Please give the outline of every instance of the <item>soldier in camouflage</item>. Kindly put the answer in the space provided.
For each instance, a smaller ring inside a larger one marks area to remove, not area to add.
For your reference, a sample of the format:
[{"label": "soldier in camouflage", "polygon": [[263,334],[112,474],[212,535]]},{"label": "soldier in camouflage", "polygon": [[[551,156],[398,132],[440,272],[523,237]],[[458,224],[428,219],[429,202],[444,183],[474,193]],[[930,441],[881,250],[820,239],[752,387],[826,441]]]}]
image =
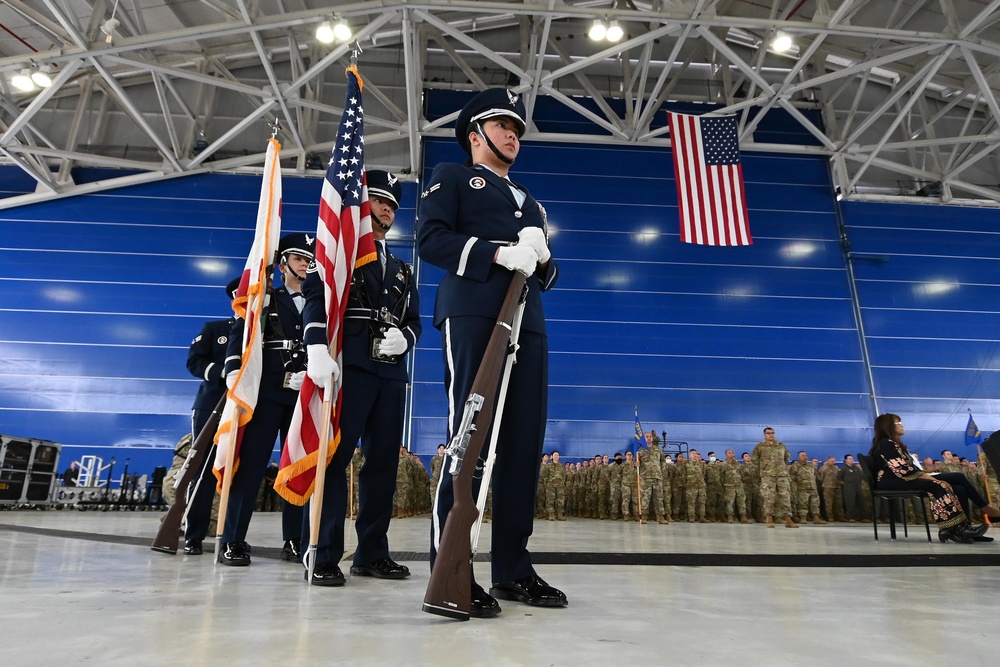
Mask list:
[{"label": "soldier in camouflage", "polygon": [[566,480],[566,471],[560,460],[560,455],[557,450],[552,452],[549,463],[544,467],[542,472],[546,477],[545,481],[546,497],[546,511],[547,519],[551,521],[564,521]]},{"label": "soldier in camouflage", "polygon": [[797,460],[790,465],[789,470],[790,480],[796,491],[797,506],[796,507],[800,523],[805,522],[811,512],[813,519],[813,523],[822,524],[828,523],[820,517],[819,498],[816,483],[815,471],[805,451],[799,451]]},{"label": "soldier in camouflage", "polygon": [[734,516],[740,517],[741,523],[752,523],[748,516],[745,489],[742,477],[742,466],[736,458],[733,449],[727,449],[725,453],[725,459],[722,463],[723,503],[723,511],[726,522],[731,524],[735,522]]},{"label": "soldier in camouflage", "polygon": [[646,523],[646,516],[655,517],[659,524],[664,525],[669,523],[664,514],[663,491],[662,477],[663,453],[659,445],[660,441],[653,430],[644,434],[646,447],[639,450],[638,455],[639,460],[641,509],[640,523]]},{"label": "soldier in camouflage", "polygon": [[786,528],[798,528],[791,515],[789,474],[787,465],[790,460],[790,454],[783,443],[776,440],[773,428],[768,427],[763,430],[765,439],[757,443],[750,457],[760,470],[760,488],[767,528],[774,528],[774,515],[784,516]]},{"label": "soldier in camouflage", "polygon": [[609,493],[609,518],[612,520],[618,520],[621,516],[621,490],[623,465],[623,461],[621,453],[616,453],[613,461],[609,467],[610,469],[609,482],[610,486]]},{"label": "soldier in camouflage", "polygon": [[711,522],[716,522],[720,520],[722,516],[722,502],[723,498],[722,469],[714,452],[709,452],[708,460],[705,468],[706,490],[706,518]]},{"label": "soldier in camouflage", "polygon": [[632,521],[634,516],[638,520],[638,510],[637,506],[638,498],[638,484],[636,464],[631,450],[626,450],[621,479],[621,509],[624,521]]},{"label": "soldier in camouflage", "polygon": [[707,490],[706,475],[706,464],[697,450],[691,449],[689,453],[689,458],[685,466],[685,484],[687,515],[687,522],[692,523],[696,522],[705,523],[709,522],[705,515]]}]

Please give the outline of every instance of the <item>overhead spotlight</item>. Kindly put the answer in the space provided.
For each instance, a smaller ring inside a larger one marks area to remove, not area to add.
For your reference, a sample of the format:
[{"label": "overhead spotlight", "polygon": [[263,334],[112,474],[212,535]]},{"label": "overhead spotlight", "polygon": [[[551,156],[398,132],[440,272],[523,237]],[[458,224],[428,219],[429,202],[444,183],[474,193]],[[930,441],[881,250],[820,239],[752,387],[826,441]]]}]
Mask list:
[{"label": "overhead spotlight", "polygon": [[335,39],[334,30],[331,21],[324,21],[316,28],[315,36],[318,41],[324,44],[329,44],[333,43]]},{"label": "overhead spotlight", "polygon": [[594,22],[588,33],[588,35],[591,40],[598,41],[605,39],[608,31],[607,27],[604,21],[600,19],[594,20]]},{"label": "overhead spotlight", "polygon": [[333,32],[336,39],[345,42],[349,41],[352,37],[353,33],[351,29],[344,20],[340,19],[333,27]]},{"label": "overhead spotlight", "polygon": [[606,32],[606,39],[611,42],[617,42],[621,40],[624,35],[624,31],[617,20],[612,20]]},{"label": "overhead spotlight", "polygon": [[32,73],[31,76],[32,81],[41,88],[50,88],[53,82],[50,73],[51,70],[49,66],[44,65]]},{"label": "overhead spotlight", "polygon": [[113,16],[102,24],[100,28],[101,32],[106,35],[106,43],[111,44],[113,39],[113,32],[121,23]]},{"label": "overhead spotlight", "polygon": [[778,32],[773,40],[772,39],[771,46],[772,50],[779,53],[783,53],[789,51],[794,45],[792,37],[786,33],[782,32]]},{"label": "overhead spotlight", "polygon": [[29,92],[35,89],[35,85],[28,69],[24,69],[12,76],[11,83],[15,88],[23,92]]}]

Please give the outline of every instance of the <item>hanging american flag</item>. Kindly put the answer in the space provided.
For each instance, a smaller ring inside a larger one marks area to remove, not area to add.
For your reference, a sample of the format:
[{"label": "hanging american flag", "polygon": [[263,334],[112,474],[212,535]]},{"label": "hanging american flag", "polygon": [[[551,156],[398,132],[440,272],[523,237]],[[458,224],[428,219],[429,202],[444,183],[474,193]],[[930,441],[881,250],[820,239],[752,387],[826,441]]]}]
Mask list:
[{"label": "hanging american flag", "polygon": [[273,261],[281,232],[281,213],[282,191],[279,156],[281,145],[273,137],[268,143],[254,239],[232,304],[236,315],[244,323],[242,359],[235,384],[229,393],[216,435],[217,449],[213,468],[221,489],[226,470],[227,453],[231,438],[227,434],[237,427],[234,450],[234,473],[238,466],[243,428],[252,418],[257,401],[262,373],[262,323],[269,299],[267,291],[273,273]]},{"label": "hanging american flag", "polygon": [[673,151],[680,217],[681,242],[705,245],[728,246],[752,244],[741,168],[737,120],[735,116],[713,117],[696,116],[667,112]]},{"label": "hanging american flag", "polygon": [[[347,69],[347,90],[345,107],[321,192],[316,240],[316,270],[324,286],[327,337],[331,355],[342,369],[342,329],[353,269],[377,258],[372,231],[364,162],[364,116],[361,93],[362,83],[356,66]],[[324,393],[307,376],[300,391],[274,489],[289,502],[302,505],[312,496],[316,475]],[[328,464],[340,442],[339,424],[342,385],[339,379],[333,385],[334,399],[328,441]]]}]

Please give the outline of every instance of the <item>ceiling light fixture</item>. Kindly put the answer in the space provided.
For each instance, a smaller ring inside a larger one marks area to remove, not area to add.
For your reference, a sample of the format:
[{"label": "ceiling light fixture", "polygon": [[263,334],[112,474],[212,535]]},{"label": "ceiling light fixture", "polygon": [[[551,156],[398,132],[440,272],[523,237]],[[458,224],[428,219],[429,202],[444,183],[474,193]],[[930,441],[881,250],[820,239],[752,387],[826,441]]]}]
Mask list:
[{"label": "ceiling light fixture", "polygon": [[345,42],[349,41],[352,37],[353,33],[351,29],[343,19],[341,19],[333,26],[333,32],[336,39]]},{"label": "ceiling light fixture", "polygon": [[771,42],[771,46],[772,50],[778,53],[783,53],[789,51],[794,45],[792,37],[786,33],[779,31]]},{"label": "ceiling light fixture", "polygon": [[607,32],[607,27],[605,23],[602,19],[596,19],[590,29],[588,35],[591,40],[598,41],[605,39]]},{"label": "ceiling light fixture", "polygon": [[317,28],[315,34],[316,39],[323,44],[331,44],[335,39],[333,27],[331,21],[323,21]]},{"label": "ceiling light fixture", "polygon": [[43,65],[31,74],[31,79],[35,84],[41,88],[50,88],[53,82],[50,75],[51,69],[48,65]]},{"label": "ceiling light fixture", "polygon": [[28,69],[24,69],[12,76],[11,83],[17,90],[24,92],[29,92],[35,89],[35,85],[32,79],[30,71]]},{"label": "ceiling light fixture", "polygon": [[617,42],[621,40],[624,35],[624,31],[617,20],[612,20],[606,32],[606,39],[611,42]]}]

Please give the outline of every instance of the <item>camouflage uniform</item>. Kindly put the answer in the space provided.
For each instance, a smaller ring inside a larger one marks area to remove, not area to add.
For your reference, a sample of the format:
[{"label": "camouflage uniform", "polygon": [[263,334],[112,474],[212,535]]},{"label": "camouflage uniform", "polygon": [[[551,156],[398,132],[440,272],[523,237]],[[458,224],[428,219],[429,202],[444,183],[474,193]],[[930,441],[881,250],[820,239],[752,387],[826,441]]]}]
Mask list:
[{"label": "camouflage uniform", "polygon": [[833,521],[844,521],[843,496],[838,478],[839,468],[835,465],[829,465],[828,462],[824,462],[819,471],[828,520]]},{"label": "camouflage uniform", "polygon": [[742,467],[737,460],[727,460],[722,461],[723,505],[723,512],[728,523],[734,523],[734,516],[738,516],[743,523],[749,523],[745,489],[742,477]]},{"label": "camouflage uniform", "polygon": [[364,456],[360,447],[357,447],[351,461],[349,473],[351,477],[352,493],[351,516],[352,519],[356,518],[359,507],[359,474],[361,469],[364,464]]},{"label": "camouflage uniform", "polygon": [[807,515],[811,512],[813,518],[817,519],[820,515],[819,500],[815,471],[811,463],[796,460],[788,469],[790,480],[795,489],[796,497],[796,508],[799,519],[802,523],[807,520]]},{"label": "camouflage uniform", "polygon": [[536,518],[545,518],[545,503],[547,495],[547,491],[545,485],[544,470],[548,463],[547,459],[544,461],[540,461],[536,492],[536,509],[535,514]]},{"label": "camouflage uniform", "polygon": [[545,507],[548,520],[564,520],[566,478],[567,474],[563,464],[551,460],[544,468],[542,473],[545,477],[546,503]]},{"label": "camouflage uniform", "polygon": [[746,496],[747,508],[748,512],[753,519],[758,522],[763,522],[762,503],[762,499],[760,493],[760,475],[758,466],[752,462],[741,464],[740,472],[743,483]]},{"label": "camouflage uniform", "polygon": [[676,521],[686,518],[686,459],[679,459],[674,465],[672,484],[671,490],[672,494],[672,500],[671,504],[673,512],[671,519]]},{"label": "camouflage uniform", "polygon": [[431,461],[430,495],[431,502],[433,501],[433,497],[436,492],[440,480],[444,458],[435,454]]},{"label": "camouflage uniform", "polygon": [[719,521],[722,517],[722,504],[723,496],[722,469],[720,464],[717,460],[716,462],[706,462],[705,472],[706,488],[706,518],[712,521]]},{"label": "camouflage uniform", "polygon": [[641,510],[643,517],[647,515],[657,518],[661,523],[665,521],[664,512],[662,473],[662,468],[664,457],[663,452],[655,440],[647,447],[640,449],[638,453],[640,464],[640,491],[642,499]]},{"label": "camouflage uniform", "polygon": [[633,459],[630,463],[627,459],[623,465],[621,491],[621,509],[624,520],[629,521],[634,517],[638,521],[638,489],[637,474]]},{"label": "camouflage uniform", "polygon": [[751,454],[752,459],[760,471],[760,489],[763,507],[762,512],[765,517],[784,516],[791,516],[789,475],[787,465],[790,459],[789,452],[782,442],[775,440],[771,442],[760,441],[755,447]]},{"label": "camouflage uniform", "polygon": [[618,520],[621,516],[621,502],[622,494],[621,490],[622,480],[622,474],[624,467],[624,463],[612,463],[610,466],[610,472],[609,481],[610,485],[609,494],[609,518],[613,520]]},{"label": "camouflage uniform", "polygon": [[685,466],[685,483],[687,520],[690,524],[696,521],[704,523],[708,522],[705,515],[707,486],[706,479],[706,463],[702,460],[688,460]]},{"label": "camouflage uniform", "polygon": [[674,463],[667,463],[667,457],[664,456],[661,472],[663,491],[662,496],[664,508],[664,518],[668,521],[672,513],[672,495]]}]

